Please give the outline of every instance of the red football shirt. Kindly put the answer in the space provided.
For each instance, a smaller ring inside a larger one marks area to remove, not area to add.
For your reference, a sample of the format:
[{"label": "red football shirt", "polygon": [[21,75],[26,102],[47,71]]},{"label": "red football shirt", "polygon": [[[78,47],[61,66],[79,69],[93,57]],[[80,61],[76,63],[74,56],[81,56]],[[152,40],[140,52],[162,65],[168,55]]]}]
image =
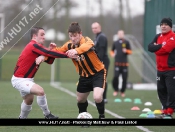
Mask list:
[{"label": "red football shirt", "polygon": [[26,47],[24,49],[21,53],[18,59],[16,66],[14,70],[14,75],[15,77],[28,78],[33,78],[39,67],[39,65],[36,65],[35,60],[38,56],[43,55],[49,57],[47,61],[46,62],[50,64],[52,64],[54,60],[54,58],[68,58],[66,54],[61,52],[48,50],[49,49],[45,48],[42,44],[37,44],[36,41],[32,40],[26,45]]}]

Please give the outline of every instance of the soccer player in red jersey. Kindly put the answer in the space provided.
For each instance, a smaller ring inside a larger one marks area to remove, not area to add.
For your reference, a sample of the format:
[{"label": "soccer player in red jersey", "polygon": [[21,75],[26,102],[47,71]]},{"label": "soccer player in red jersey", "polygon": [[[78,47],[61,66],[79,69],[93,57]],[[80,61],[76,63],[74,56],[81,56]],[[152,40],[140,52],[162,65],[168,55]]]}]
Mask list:
[{"label": "soccer player in red jersey", "polygon": [[49,109],[48,106],[46,96],[43,88],[34,82],[34,78],[35,74],[39,68],[39,64],[35,63],[36,58],[41,55],[46,56],[45,62],[49,64],[53,64],[54,58],[68,58],[66,54],[58,51],[51,51],[51,48],[49,49],[43,46],[45,39],[45,32],[43,28],[37,27],[33,27],[31,30],[31,40],[25,47],[21,53],[16,64],[16,66],[14,70],[14,73],[11,80],[12,86],[17,89],[20,93],[23,99],[23,101],[21,105],[21,111],[19,117],[19,119],[26,119],[32,108],[32,104],[34,99],[34,95],[38,96],[37,97],[37,103],[40,107],[41,108],[46,119],[57,119],[58,117],[52,114]]}]

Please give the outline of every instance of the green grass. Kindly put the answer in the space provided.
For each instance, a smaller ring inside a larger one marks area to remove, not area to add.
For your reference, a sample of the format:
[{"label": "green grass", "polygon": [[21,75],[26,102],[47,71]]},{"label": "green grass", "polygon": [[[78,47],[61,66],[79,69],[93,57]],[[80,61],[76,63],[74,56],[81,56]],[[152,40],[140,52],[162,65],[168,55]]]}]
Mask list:
[{"label": "green grass", "polygon": [[[157,100],[157,95],[156,91],[151,91],[133,90],[127,89],[126,93],[126,97],[131,99],[140,98],[142,102],[142,104],[137,105],[140,109],[139,111],[131,111],[130,109],[137,104],[135,104],[132,102],[128,103],[124,102],[120,103],[115,103],[114,101],[115,97],[112,96],[113,89],[109,83],[108,91],[108,95],[107,95],[109,103],[105,107],[112,112],[124,117],[129,118],[139,118],[139,116],[142,112],[142,109],[146,107],[150,108],[152,111],[156,109],[160,109],[161,107],[158,98]],[[10,132],[14,131],[21,132],[53,132],[57,131],[64,132],[77,132],[81,131],[86,132],[107,132],[105,131],[114,132],[144,132],[134,126],[108,126],[104,127],[96,126],[92,126],[88,128],[82,128],[79,126],[31,126],[0,126],[0,132]],[[49,108],[52,112],[57,115],[61,118],[76,118],[78,114],[78,110],[76,102],[76,98],[64,92],[54,88],[50,86],[48,82],[39,82],[38,84],[42,86],[45,90],[47,96]],[[20,110],[20,106],[22,99],[18,91],[12,87],[10,81],[1,81],[0,104],[0,118],[18,118]],[[30,113],[28,118],[44,118],[42,112],[38,106],[36,102],[36,97],[32,109]],[[173,132],[175,127],[155,126],[143,126],[151,131],[156,132]],[[60,84],[63,87],[76,94],[76,87],[75,83],[64,83],[64,82]],[[91,113],[94,118],[98,118],[97,108],[89,104],[88,108],[88,112]],[[150,101],[154,104],[151,106],[144,106],[144,102]],[[106,118],[116,118],[109,114],[106,113]],[[88,99],[93,102],[92,92]],[[116,97],[123,100],[120,96]]]}]

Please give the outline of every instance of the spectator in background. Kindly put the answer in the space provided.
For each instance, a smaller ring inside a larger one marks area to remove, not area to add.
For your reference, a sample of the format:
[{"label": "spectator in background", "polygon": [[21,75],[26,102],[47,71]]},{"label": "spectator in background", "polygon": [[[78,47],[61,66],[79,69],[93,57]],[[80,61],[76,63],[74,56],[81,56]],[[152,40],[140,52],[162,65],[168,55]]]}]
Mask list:
[{"label": "spectator in background", "polygon": [[[97,54],[100,59],[104,64],[107,71],[108,71],[108,69],[110,62],[107,51],[108,47],[108,42],[107,38],[104,33],[102,33],[101,29],[101,25],[99,23],[95,22],[91,25],[92,31],[96,36],[94,43],[95,45],[95,49],[97,53]],[[103,95],[104,103],[107,103],[107,79],[106,82],[105,89]]]},{"label": "spectator in background", "polygon": [[148,46],[148,50],[151,52],[155,53],[156,57],[157,69],[157,90],[159,99],[163,107],[163,111],[161,115],[156,117],[157,118],[165,119],[169,118],[172,119],[172,117],[175,107],[175,34],[172,30],[172,20],[169,18],[163,18],[160,23],[161,33],[156,35],[153,40]]},{"label": "spectator in background", "polygon": [[121,73],[122,77],[122,87],[120,91],[121,92],[121,96],[124,97],[125,97],[125,93],[127,81],[128,73],[128,57],[126,57],[132,53],[132,52],[129,41],[128,42],[125,38],[125,35],[123,30],[119,30],[117,36],[118,34],[118,40],[113,42],[112,48],[110,54],[113,57],[115,57],[114,76],[112,82],[113,87],[114,89],[113,96],[117,96],[119,91],[119,87],[118,89],[119,83],[119,76]]}]

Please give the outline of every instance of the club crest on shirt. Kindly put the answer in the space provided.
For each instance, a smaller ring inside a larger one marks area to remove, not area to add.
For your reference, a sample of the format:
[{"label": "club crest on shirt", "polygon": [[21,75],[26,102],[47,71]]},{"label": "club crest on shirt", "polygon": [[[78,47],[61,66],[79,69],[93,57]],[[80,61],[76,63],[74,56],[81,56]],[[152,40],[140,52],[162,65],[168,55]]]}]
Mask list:
[{"label": "club crest on shirt", "polygon": [[78,61],[82,61],[86,59],[85,58],[83,54],[79,56],[74,60]]},{"label": "club crest on shirt", "polygon": [[162,44],[164,46],[166,44],[165,40]]}]

